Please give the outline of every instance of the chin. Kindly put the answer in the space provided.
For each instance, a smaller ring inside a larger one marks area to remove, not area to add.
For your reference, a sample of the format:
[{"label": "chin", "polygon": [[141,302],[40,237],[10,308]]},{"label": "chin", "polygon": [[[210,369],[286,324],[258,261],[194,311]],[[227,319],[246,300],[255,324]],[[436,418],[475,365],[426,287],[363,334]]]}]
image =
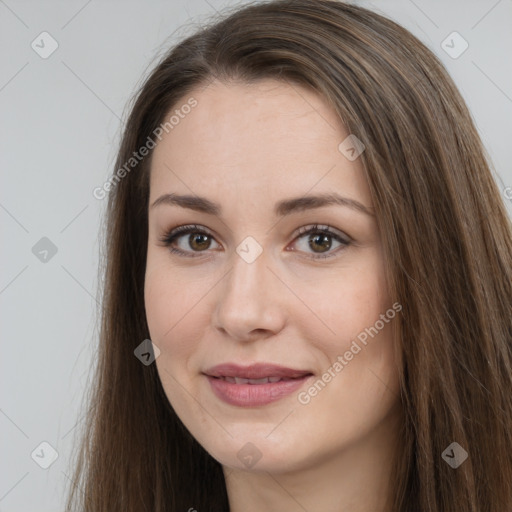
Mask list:
[{"label": "chin", "polygon": [[227,468],[246,471],[259,472],[282,473],[300,469],[309,458],[307,454],[299,452],[295,446],[285,444],[281,441],[271,440],[265,438],[269,431],[267,428],[265,434],[260,436],[254,435],[246,435],[242,437],[226,439],[222,446],[215,442],[202,444],[203,446],[214,459]]}]

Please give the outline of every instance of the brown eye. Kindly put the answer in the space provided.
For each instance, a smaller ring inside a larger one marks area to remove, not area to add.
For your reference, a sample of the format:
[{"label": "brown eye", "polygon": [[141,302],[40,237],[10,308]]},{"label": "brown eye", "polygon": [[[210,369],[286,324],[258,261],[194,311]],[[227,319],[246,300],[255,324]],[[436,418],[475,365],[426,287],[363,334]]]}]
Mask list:
[{"label": "brown eye", "polygon": [[[305,256],[314,259],[319,259],[332,257],[336,255],[351,243],[351,239],[347,235],[346,239],[340,234],[329,226],[315,226],[304,227],[299,230],[299,234],[296,238],[294,243],[298,248],[292,250],[307,254]],[[200,253],[208,251],[215,240],[211,234],[202,227],[195,225],[189,225],[187,226],[181,226],[172,230],[168,233],[160,240],[172,253],[187,257],[194,257],[201,256]]]},{"label": "brown eye", "polygon": [[201,233],[198,233],[189,235],[188,243],[191,248],[198,251],[202,251],[208,249],[210,245],[211,241],[208,235]]},{"label": "brown eye", "polygon": [[196,253],[205,252],[211,248],[211,244],[214,239],[212,235],[203,228],[196,225],[189,225],[185,226],[181,226],[172,230],[160,239],[163,245],[169,248],[170,252],[187,257],[194,257],[200,255]]},{"label": "brown eye", "polygon": [[[293,249],[308,254],[308,257],[314,259],[328,258],[336,255],[351,243],[351,239],[347,236],[343,237],[341,233],[336,232],[329,226],[321,226],[316,225],[303,227],[299,231],[299,235],[296,239],[295,245],[298,245],[298,249]],[[334,250],[330,251],[334,244]]]},{"label": "brown eye", "polygon": [[[311,235],[308,241],[309,247],[315,252],[326,252],[331,248],[332,244],[332,235],[324,234]],[[318,247],[320,249],[317,251]]]}]

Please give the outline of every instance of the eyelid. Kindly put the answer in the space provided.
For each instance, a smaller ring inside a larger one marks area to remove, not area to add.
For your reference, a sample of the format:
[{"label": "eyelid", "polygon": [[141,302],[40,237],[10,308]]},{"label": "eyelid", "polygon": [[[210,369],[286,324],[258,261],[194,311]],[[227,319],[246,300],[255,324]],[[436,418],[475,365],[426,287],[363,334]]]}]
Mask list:
[{"label": "eyelid", "polygon": [[[352,244],[353,239],[341,231],[326,224],[313,224],[302,226],[294,232],[292,243],[296,242],[300,238],[305,235],[311,233],[326,233],[343,245],[334,251],[325,253],[314,253],[306,254],[304,257],[314,260],[331,258],[336,256],[347,247]],[[158,239],[164,247],[168,247],[171,252],[186,257],[194,258],[195,257],[206,257],[201,253],[206,253],[210,250],[200,251],[185,251],[172,247],[172,243],[177,239],[187,234],[203,234],[215,239],[216,235],[209,229],[197,224],[188,224],[179,226],[166,231],[163,236]],[[295,252],[302,252],[295,250],[291,250]]]},{"label": "eyelid", "polygon": [[327,224],[314,224],[303,226],[296,230],[292,243],[301,238],[305,235],[311,233],[325,233],[341,243],[340,247],[333,251],[329,251],[325,253],[305,253],[305,258],[312,260],[333,259],[337,257],[349,246],[353,243],[353,239],[341,231]]},{"label": "eyelid", "polygon": [[299,228],[295,231],[294,235],[294,240],[299,236],[307,233],[316,231],[321,232],[325,232],[339,238],[347,243],[352,242],[351,238],[343,232],[327,224],[321,224],[316,223],[304,226]]},{"label": "eyelid", "polygon": [[200,233],[208,236],[212,238],[216,236],[212,231],[200,225],[194,224],[188,224],[186,225],[182,225],[165,231],[163,235],[159,238],[159,242],[165,247],[167,247],[173,252],[185,256],[195,257],[202,256],[201,252],[197,252],[195,256],[190,253],[183,251],[180,249],[172,248],[171,245],[175,240],[187,234]]}]

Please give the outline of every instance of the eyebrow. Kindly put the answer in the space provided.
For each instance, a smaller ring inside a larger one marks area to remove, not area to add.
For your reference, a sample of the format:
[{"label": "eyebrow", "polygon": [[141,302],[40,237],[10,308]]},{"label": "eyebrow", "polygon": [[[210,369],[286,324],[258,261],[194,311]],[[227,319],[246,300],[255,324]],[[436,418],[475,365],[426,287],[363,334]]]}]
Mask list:
[{"label": "eyebrow", "polygon": [[[364,214],[374,217],[373,208],[364,205],[358,201],[335,193],[324,193],[326,194],[310,195],[287,199],[276,203],[274,210],[275,215],[282,217],[298,212],[324,207],[324,206],[335,205],[347,207]],[[154,208],[160,205],[173,205],[216,216],[220,216],[222,209],[220,205],[206,198],[194,195],[180,195],[172,193],[162,195],[152,203],[151,208]]]}]

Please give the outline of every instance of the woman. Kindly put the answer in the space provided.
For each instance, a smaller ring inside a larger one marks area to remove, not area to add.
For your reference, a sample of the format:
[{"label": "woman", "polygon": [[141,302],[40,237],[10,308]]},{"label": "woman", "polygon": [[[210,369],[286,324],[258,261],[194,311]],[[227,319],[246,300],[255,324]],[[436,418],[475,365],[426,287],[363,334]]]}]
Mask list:
[{"label": "woman", "polygon": [[469,112],[443,66],[423,44],[396,23],[362,8],[328,0],[294,0],[248,6],[194,34],[169,52],[142,86],[127,123],[114,172],[108,184],[109,200],[103,317],[97,374],[67,510],[108,511],[212,511],[301,510],[387,512],[504,512],[512,507],[512,229]]}]

